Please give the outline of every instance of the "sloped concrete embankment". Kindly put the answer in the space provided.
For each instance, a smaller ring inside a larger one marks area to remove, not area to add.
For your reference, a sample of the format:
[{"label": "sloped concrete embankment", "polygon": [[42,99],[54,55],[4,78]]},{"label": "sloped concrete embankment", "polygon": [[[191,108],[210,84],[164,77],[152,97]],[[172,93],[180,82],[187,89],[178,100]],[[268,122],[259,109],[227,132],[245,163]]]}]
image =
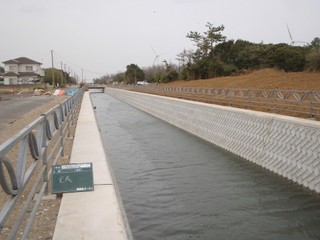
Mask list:
[{"label": "sloped concrete embankment", "polygon": [[310,189],[320,193],[320,123],[315,121],[253,111],[196,102],[128,91],[110,88],[106,88],[106,93],[125,102],[189,132],[207,141],[227,150]]}]

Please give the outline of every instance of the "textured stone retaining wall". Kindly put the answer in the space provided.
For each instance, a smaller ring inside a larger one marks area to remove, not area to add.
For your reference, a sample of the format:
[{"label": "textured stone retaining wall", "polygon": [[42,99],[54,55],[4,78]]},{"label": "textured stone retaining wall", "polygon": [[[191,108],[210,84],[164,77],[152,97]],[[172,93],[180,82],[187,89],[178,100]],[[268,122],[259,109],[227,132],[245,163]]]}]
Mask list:
[{"label": "textured stone retaining wall", "polygon": [[268,169],[313,190],[320,193],[320,123],[315,121],[253,111],[220,106],[164,97],[109,88],[106,88],[106,93],[172,124],[214,144]]}]

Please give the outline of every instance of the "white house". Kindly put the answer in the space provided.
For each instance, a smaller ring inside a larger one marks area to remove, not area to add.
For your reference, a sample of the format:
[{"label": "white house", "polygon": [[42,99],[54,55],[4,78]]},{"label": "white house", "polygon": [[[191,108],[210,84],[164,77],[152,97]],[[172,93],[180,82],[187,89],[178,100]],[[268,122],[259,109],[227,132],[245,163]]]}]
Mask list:
[{"label": "white house", "polygon": [[25,57],[21,57],[19,58],[18,58],[6,61],[3,62],[4,66],[5,73],[3,75],[4,81],[4,85],[29,84],[31,84],[40,83],[44,76],[44,71],[41,67],[42,63],[37,62],[31,59]]}]

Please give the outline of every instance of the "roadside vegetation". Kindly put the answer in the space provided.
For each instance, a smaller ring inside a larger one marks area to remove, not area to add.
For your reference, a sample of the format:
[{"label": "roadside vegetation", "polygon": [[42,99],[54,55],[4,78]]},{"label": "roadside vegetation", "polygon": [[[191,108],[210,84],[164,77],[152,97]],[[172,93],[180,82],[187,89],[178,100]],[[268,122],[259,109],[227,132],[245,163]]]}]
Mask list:
[{"label": "roadside vegetation", "polygon": [[64,87],[67,85],[75,85],[77,84],[77,80],[73,77],[71,77],[69,73],[65,71],[57,69],[47,68],[46,70],[45,68],[44,84],[57,85],[60,87]]},{"label": "roadside vegetation", "polygon": [[194,43],[195,49],[185,49],[181,52],[177,54],[178,65],[169,64],[165,59],[161,65],[154,65],[150,67],[142,68],[133,63],[126,66],[126,71],[112,75],[105,75],[98,79],[94,79],[94,83],[103,84],[107,84],[113,82],[128,84],[133,84],[139,81],[145,80],[150,83],[167,83],[182,80],[186,81],[202,79],[207,79],[225,76],[231,76],[240,75],[248,72],[248,71],[271,68],[287,72],[300,72],[305,71],[316,72],[320,72],[320,38],[316,37],[312,42],[302,46],[296,46],[294,42],[290,45],[285,43],[273,44],[255,43],[240,39],[236,40],[229,40],[223,35],[224,25],[216,26],[208,22],[206,25],[206,31],[202,33],[195,31],[191,31],[185,35],[189,39]]}]

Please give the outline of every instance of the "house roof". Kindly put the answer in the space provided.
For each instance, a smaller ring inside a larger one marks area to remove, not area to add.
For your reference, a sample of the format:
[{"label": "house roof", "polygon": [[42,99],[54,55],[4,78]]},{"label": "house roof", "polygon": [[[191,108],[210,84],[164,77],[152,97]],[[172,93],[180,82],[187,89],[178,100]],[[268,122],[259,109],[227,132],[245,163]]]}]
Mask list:
[{"label": "house roof", "polygon": [[5,64],[38,64],[42,65],[42,63],[38,62],[28,58],[24,57],[20,57],[18,58],[9,60],[2,62]]},{"label": "house roof", "polygon": [[40,75],[33,72],[21,72],[17,73],[11,72],[7,72],[2,75],[4,76],[16,76],[20,77],[27,76],[40,76]]},{"label": "house roof", "polygon": [[19,64],[19,62],[14,60],[9,60],[2,63],[6,64]]},{"label": "house roof", "polygon": [[40,76],[40,75],[33,72],[19,72],[19,76]]},{"label": "house roof", "polygon": [[19,74],[12,72],[7,72],[2,75],[4,76],[19,76]]}]

